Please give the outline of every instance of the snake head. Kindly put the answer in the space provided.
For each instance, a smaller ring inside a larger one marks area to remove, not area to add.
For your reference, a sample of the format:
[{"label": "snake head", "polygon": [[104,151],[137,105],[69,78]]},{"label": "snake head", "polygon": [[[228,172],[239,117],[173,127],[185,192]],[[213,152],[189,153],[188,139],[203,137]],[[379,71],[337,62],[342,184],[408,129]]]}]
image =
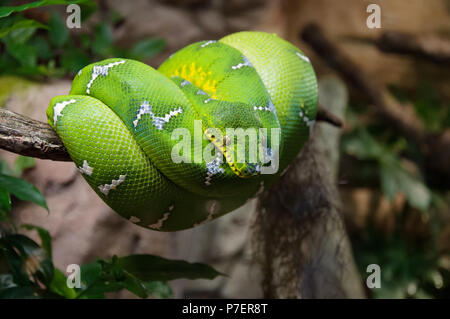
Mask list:
[{"label": "snake head", "polygon": [[204,130],[205,134],[208,138],[224,156],[226,162],[234,173],[241,178],[247,178],[260,174],[261,168],[264,163],[263,157],[265,156],[263,151],[263,145],[266,141],[266,136],[261,134],[262,124],[260,119],[250,108],[247,104],[240,103],[220,102],[215,105],[211,105],[209,111],[214,122],[209,122],[212,127],[209,127]]}]

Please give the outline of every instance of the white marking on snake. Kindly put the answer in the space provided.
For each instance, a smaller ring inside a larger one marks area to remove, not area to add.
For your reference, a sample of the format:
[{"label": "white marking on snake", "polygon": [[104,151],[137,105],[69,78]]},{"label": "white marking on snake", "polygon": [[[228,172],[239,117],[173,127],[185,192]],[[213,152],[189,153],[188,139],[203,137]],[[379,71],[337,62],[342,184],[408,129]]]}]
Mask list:
[{"label": "white marking on snake", "polygon": [[182,108],[177,108],[173,110],[172,110],[164,116],[162,117],[158,117],[153,113],[152,108],[148,101],[144,101],[141,105],[135,120],[133,122],[134,127],[136,127],[139,121],[144,114],[148,114],[151,116],[152,120],[152,124],[155,125],[156,129],[161,130],[163,129],[165,124],[168,123],[171,118],[178,115],[179,114],[183,112]]},{"label": "white marking on snake", "polygon": [[271,99],[269,98],[268,102],[266,106],[253,106],[253,109],[256,111],[266,111],[271,112],[275,114],[276,117],[277,115],[276,108]]},{"label": "white marking on snake", "polygon": [[130,222],[135,223],[139,223],[141,221],[140,218],[133,216],[132,215],[129,219]]},{"label": "white marking on snake", "polygon": [[96,78],[100,75],[104,77],[108,75],[108,70],[113,67],[117,65],[119,65],[125,63],[125,60],[123,60],[119,61],[113,62],[103,66],[97,65],[93,67],[92,74],[91,78],[87,85],[86,92],[88,94],[90,94],[90,89],[92,85]]},{"label": "white marking on snake", "polygon": [[202,90],[198,90],[197,93],[199,95],[209,95],[207,93]]},{"label": "white marking on snake", "polygon": [[271,148],[263,145],[262,148],[262,161],[263,163],[267,163],[273,160],[273,152]]},{"label": "white marking on snake", "polygon": [[261,181],[260,184],[260,186],[258,190],[255,194],[254,197],[256,197],[260,195],[264,192],[264,181]]},{"label": "white marking on snake", "polygon": [[54,119],[54,125],[56,125],[57,120],[59,116],[62,116],[61,111],[68,105],[76,102],[75,98],[70,100],[64,101],[56,103],[53,108],[54,114],[53,121]]},{"label": "white marking on snake", "polygon": [[163,216],[155,223],[147,226],[150,228],[159,230],[163,226],[164,220],[165,222],[168,218],[171,212],[174,208],[174,205],[172,205],[169,207],[169,211],[163,214]]},{"label": "white marking on snake", "polygon": [[180,85],[182,87],[186,86],[187,85],[191,85],[192,83],[187,80],[183,80]]},{"label": "white marking on snake", "polygon": [[308,122],[306,123],[309,128],[309,132],[311,135],[315,122],[315,120],[308,120]]},{"label": "white marking on snake", "polygon": [[301,109],[299,112],[300,119],[301,118],[309,128],[311,133],[313,127],[315,123],[315,120],[312,120],[307,117],[306,113],[304,113]]},{"label": "white marking on snake", "polygon": [[201,45],[201,47],[204,47],[216,42],[218,41],[215,40],[210,40],[206,42]]},{"label": "white marking on snake", "polygon": [[310,63],[310,61],[308,57],[304,55],[299,52],[296,52],[296,55],[300,57],[302,59],[308,63]]},{"label": "white marking on snake", "polygon": [[89,176],[91,176],[93,172],[93,167],[90,167],[87,161],[88,160],[84,160],[82,166],[77,168],[80,172],[80,173],[85,174]]},{"label": "white marking on snake", "polygon": [[77,74],[78,74],[79,77],[82,73],[82,69],[80,69]]},{"label": "white marking on snake", "polygon": [[258,108],[258,106],[254,106],[254,110],[258,110],[262,111],[262,110],[271,112],[272,110],[268,107],[259,106]]},{"label": "white marking on snake", "polygon": [[240,63],[234,66],[232,66],[232,69],[240,69],[242,67],[246,66],[253,67],[253,66],[249,59],[245,56],[243,56],[243,61],[245,62],[241,63]]},{"label": "white marking on snake", "polygon": [[213,98],[209,98],[205,100],[204,101],[205,104],[212,100],[213,100]]},{"label": "white marking on snake", "polygon": [[207,171],[205,181],[205,185],[209,186],[211,183],[212,176],[220,173],[224,173],[225,170],[219,166],[222,164],[222,160],[221,156],[217,156],[216,159],[206,164]]},{"label": "white marking on snake", "polygon": [[212,200],[210,206],[208,210],[208,214],[206,219],[198,223],[195,223],[193,226],[195,227],[206,223],[213,219],[214,214],[219,210],[219,206],[217,201],[216,200]]},{"label": "white marking on snake", "polygon": [[107,196],[109,194],[110,190],[115,190],[117,187],[118,186],[125,181],[126,175],[121,175],[120,174],[119,179],[115,180],[113,179],[111,183],[112,184],[107,184],[101,185],[98,187],[100,191],[101,192]]},{"label": "white marking on snake", "polygon": [[266,107],[271,111],[276,114],[276,108],[271,99],[269,97],[268,105]]},{"label": "white marking on snake", "polygon": [[282,176],[290,170],[288,169],[292,166],[288,166],[281,172],[280,176]]}]

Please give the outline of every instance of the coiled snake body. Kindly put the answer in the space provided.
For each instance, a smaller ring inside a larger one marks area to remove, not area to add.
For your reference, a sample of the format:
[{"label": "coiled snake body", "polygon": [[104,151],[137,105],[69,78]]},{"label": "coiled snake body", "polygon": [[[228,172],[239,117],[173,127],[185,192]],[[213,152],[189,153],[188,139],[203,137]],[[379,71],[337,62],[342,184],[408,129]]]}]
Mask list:
[{"label": "coiled snake body", "polygon": [[[203,41],[189,45],[169,57],[157,70],[138,61],[116,58],[94,63],[83,68],[75,78],[69,95],[53,97],[47,110],[48,121],[60,137],[77,167],[94,191],[115,211],[132,222],[154,230],[173,231],[194,227],[218,217],[240,206],[261,189],[270,185],[296,156],[307,138],[316,114],[317,86],[315,74],[308,58],[296,47],[275,35],[261,32],[239,32],[215,41]],[[228,128],[247,130],[254,129],[259,133],[256,148],[261,151],[256,162],[248,160],[251,149],[251,138],[244,139],[244,159],[238,159],[234,154],[239,154],[237,138],[227,133]],[[276,168],[269,174],[262,173],[264,168]],[[212,154],[208,160],[205,155]]]}]

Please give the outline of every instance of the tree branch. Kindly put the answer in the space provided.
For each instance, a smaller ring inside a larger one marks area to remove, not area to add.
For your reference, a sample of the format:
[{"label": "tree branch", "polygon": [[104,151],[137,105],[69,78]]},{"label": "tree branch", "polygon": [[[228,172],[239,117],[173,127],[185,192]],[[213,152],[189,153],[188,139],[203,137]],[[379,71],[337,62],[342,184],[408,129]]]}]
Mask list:
[{"label": "tree branch", "polygon": [[354,88],[366,97],[369,106],[374,113],[390,123],[392,128],[419,146],[426,157],[426,165],[432,170],[450,177],[450,139],[450,129],[447,129],[442,132],[437,134],[427,131],[422,121],[416,113],[412,105],[400,103],[391,95],[385,87],[381,86],[369,76],[334,44],[325,36],[321,28],[315,24],[310,24],[302,31],[301,36],[329,66],[336,70],[348,84]]},{"label": "tree branch", "polygon": [[[35,120],[5,109],[0,109],[0,149],[4,149],[8,151],[22,155],[43,159],[48,159],[56,161],[71,161],[70,157],[61,140],[50,126],[46,123]],[[325,109],[319,107],[317,117],[317,121],[327,122],[335,126],[340,127],[343,125],[340,119]]]},{"label": "tree branch", "polygon": [[383,32],[380,38],[375,41],[375,45],[382,51],[388,53],[406,54],[431,61],[438,64],[450,64],[450,41],[445,39],[430,35],[426,36],[415,36],[404,33],[393,31]]},{"label": "tree branch", "polygon": [[330,111],[325,108],[319,104],[316,119],[316,121],[321,122],[326,122],[334,126],[339,128],[343,127],[343,122],[339,117],[335,115]]},{"label": "tree branch", "polygon": [[68,153],[62,142],[51,127],[47,124],[4,109],[0,109],[0,148],[15,153],[26,156],[34,157],[42,159],[49,159],[57,161],[71,161]]},{"label": "tree branch", "polygon": [[[349,240],[342,217],[342,211],[337,184],[340,132],[336,127],[322,124],[314,125],[313,133],[302,149],[299,155],[275,184],[259,195],[256,212],[256,218],[253,225],[252,251],[255,259],[261,267],[263,277],[262,284],[265,298],[363,298],[364,294],[360,277],[355,265]],[[345,85],[338,78],[322,79],[319,83],[320,101],[326,109],[340,117],[344,115],[347,104],[347,93]]]}]

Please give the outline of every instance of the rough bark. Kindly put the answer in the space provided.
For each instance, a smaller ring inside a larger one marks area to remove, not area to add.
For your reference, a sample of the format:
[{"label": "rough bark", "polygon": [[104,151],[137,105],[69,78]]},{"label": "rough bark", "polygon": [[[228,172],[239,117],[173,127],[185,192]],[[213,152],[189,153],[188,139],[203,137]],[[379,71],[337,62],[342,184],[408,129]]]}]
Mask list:
[{"label": "rough bark", "polygon": [[[341,208],[336,180],[339,155],[339,131],[326,123],[317,123],[310,138],[295,161],[276,184],[259,196],[256,219],[253,226],[254,234],[255,258],[262,267],[264,293],[266,298],[360,298],[364,297],[359,275],[355,267],[352,253],[341,215]],[[343,116],[347,101],[345,87],[336,78],[324,82],[320,85],[321,91],[320,98],[322,105],[339,117]]]},{"label": "rough bark", "polygon": [[47,124],[4,109],[0,109],[0,148],[4,149],[11,152],[23,155],[44,159],[50,159],[58,161],[69,161],[71,160],[62,142],[51,127]]}]

